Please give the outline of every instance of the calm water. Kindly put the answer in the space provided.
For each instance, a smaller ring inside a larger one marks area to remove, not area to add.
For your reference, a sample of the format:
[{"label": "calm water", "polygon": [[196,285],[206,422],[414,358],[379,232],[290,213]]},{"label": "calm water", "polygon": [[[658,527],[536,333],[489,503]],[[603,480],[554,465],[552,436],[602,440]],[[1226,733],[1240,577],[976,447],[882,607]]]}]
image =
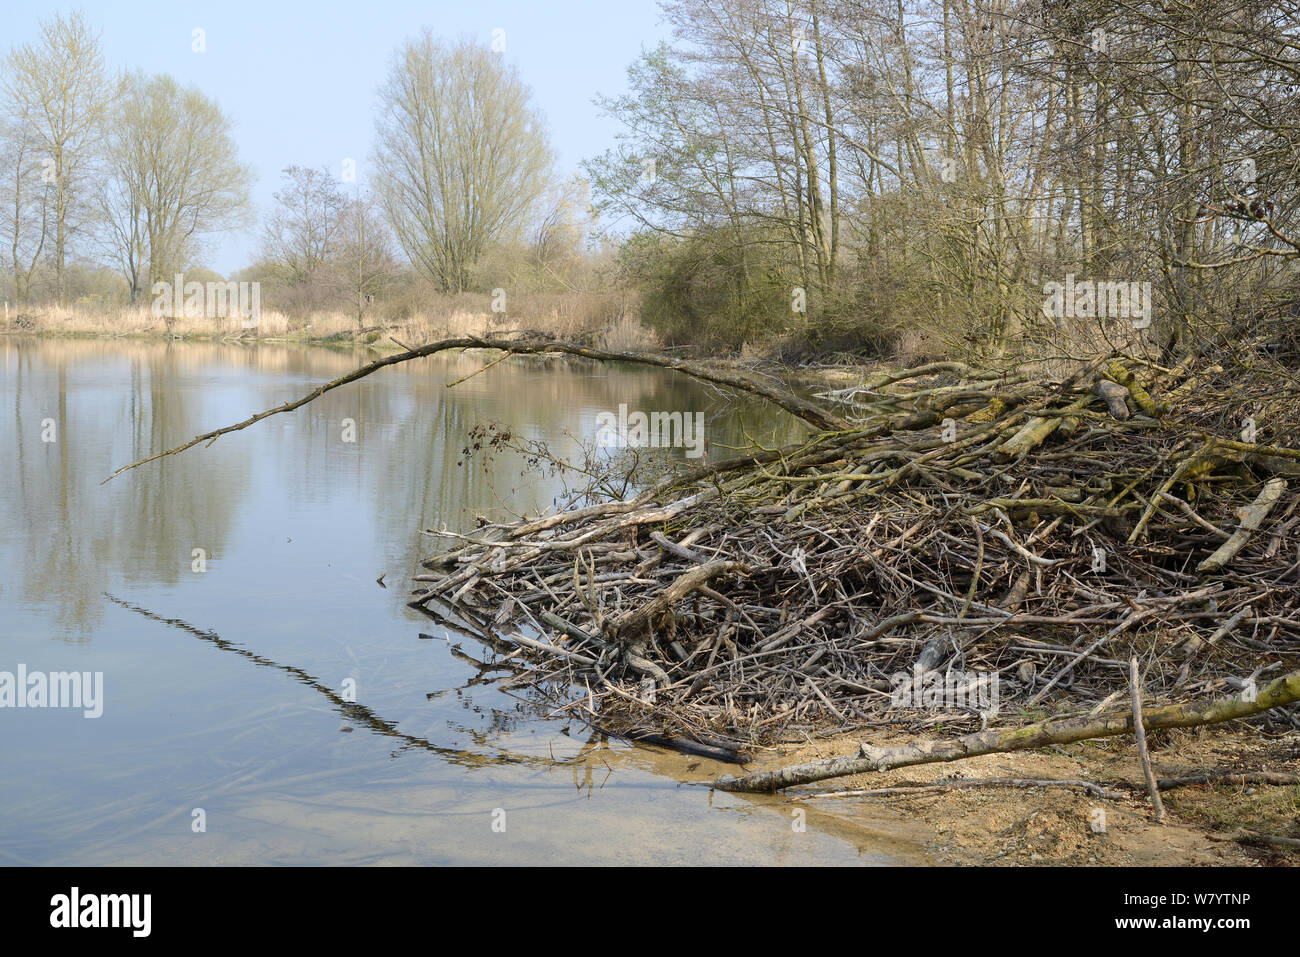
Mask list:
[{"label": "calm water", "polygon": [[[578,724],[554,719],[477,678],[427,618],[403,604],[431,544],[420,528],[472,528],[474,517],[544,509],[561,488],[503,458],[491,470],[458,464],[468,429],[494,420],[571,453],[577,436],[593,438],[597,412],[619,409],[703,411],[712,447],[792,441],[801,430],[786,414],[731,398],[670,372],[563,361],[509,359],[449,390],[445,384],[484,366],[481,356],[434,357],[384,371],[299,410],[100,484],[117,467],[296,396],[373,358],[367,353],[266,345],[0,338],[0,443],[6,464],[0,495],[0,670],[103,672],[103,715],[89,720],[78,710],[0,708],[0,864],[634,863],[888,863],[917,857],[899,821],[809,808],[806,833],[792,829],[791,805],[682,786],[729,769],[701,759],[594,739]],[[356,442],[343,442],[343,419],[356,422]],[[206,571],[194,571],[196,548],[206,556]],[[207,830],[194,831],[198,808]]]}]

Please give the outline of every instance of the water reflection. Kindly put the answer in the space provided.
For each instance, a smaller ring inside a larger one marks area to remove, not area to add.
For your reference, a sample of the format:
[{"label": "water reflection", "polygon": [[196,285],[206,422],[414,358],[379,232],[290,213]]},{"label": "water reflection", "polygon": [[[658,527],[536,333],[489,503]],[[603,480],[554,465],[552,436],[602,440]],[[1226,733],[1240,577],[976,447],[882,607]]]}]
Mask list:
[{"label": "water reflection", "polygon": [[[99,484],[118,467],[293,398],[374,358],[369,352],[261,344],[0,338],[0,392],[12,414],[0,416],[0,442],[10,466],[0,493],[0,668],[104,671],[106,713],[96,722],[57,711],[0,710],[0,860],[15,863],[399,863],[543,861],[884,861],[907,855],[889,821],[858,822],[852,837],[818,825],[795,837],[780,801],[716,795],[677,782],[708,779],[724,769],[710,761],[604,740],[561,715],[549,720],[493,680],[481,646],[435,627],[404,604],[430,543],[419,528],[471,528],[476,514],[494,518],[546,509],[562,488],[555,479],[522,471],[518,456],[499,456],[488,469],[458,465],[471,427],[496,421],[565,455],[594,435],[597,413],[619,408],[703,411],[712,447],[789,443],[804,434],[801,425],[762,402],[739,401],[664,370],[602,366],[581,360],[506,359],[448,389],[445,384],[483,369],[492,356],[443,354],[386,370],[299,410]],[[498,807],[511,815],[507,835],[493,835],[488,821]],[[207,833],[190,829],[195,808],[206,811]],[[344,441],[346,419],[354,421],[356,442]],[[206,570],[195,571],[195,549],[203,549]]]},{"label": "water reflection", "polygon": [[[577,454],[576,437],[594,438],[596,413],[626,403],[632,408],[704,410],[712,444],[720,448],[746,444],[748,431],[782,444],[803,433],[800,424],[758,401],[738,402],[709,387],[661,370],[605,366],[578,359],[509,358],[449,389],[445,384],[480,370],[489,360],[476,355],[446,354],[408,363],[326,395],[306,408],[100,484],[116,467],[302,394],[320,382],[343,374],[374,357],[365,351],[237,344],[0,338],[5,398],[13,411],[0,439],[12,453],[8,516],[0,543],[20,577],[20,599],[54,608],[65,638],[87,638],[102,616],[101,594],[115,581],[175,584],[190,574],[195,547],[220,561],[239,510],[278,476],[290,477],[287,493],[299,504],[320,505],[350,489],[365,503],[375,538],[411,546],[406,558],[416,559],[417,528],[458,524],[475,515],[495,517],[549,507],[560,486],[523,473],[520,456],[502,455],[489,473],[459,464],[470,427],[489,422],[509,423],[526,437],[545,439],[560,456]],[[42,422],[54,422],[56,440],[42,442]],[[345,419],[355,423],[355,441],[345,441]]]}]

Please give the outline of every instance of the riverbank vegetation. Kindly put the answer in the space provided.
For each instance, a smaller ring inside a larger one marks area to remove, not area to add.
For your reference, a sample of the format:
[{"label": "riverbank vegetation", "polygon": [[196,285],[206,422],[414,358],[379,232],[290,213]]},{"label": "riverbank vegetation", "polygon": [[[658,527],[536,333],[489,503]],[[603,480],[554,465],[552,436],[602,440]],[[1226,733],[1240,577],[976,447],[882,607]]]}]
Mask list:
[{"label": "riverbank vegetation", "polygon": [[[82,17],[53,18],[39,42],[12,50],[3,65],[5,176],[0,197],[9,323],[44,329],[55,306],[114,314],[152,302],[152,285],[175,276],[261,283],[272,335],[351,329],[359,337],[470,311],[501,328],[534,328],[569,340],[636,319],[665,345],[780,354],[975,358],[1094,352],[1108,347],[1105,318],[1149,323],[1154,343],[1181,351],[1251,311],[1297,311],[1294,294],[1300,240],[1294,171],[1300,158],[1296,41],[1286,25],[1296,11],[1279,0],[1214,0],[1188,5],[926,0],[889,6],[817,0],[795,2],[664,0],[674,37],[630,64],[626,90],[598,96],[598,106],[624,130],[607,151],[562,174],[526,83],[505,57],[474,41],[447,43],[427,32],[402,42],[376,99],[376,150],[367,176],[308,157],[287,157],[271,209],[254,212],[247,201],[248,176],[219,105],[163,76],[113,73]],[[202,271],[212,237],[235,227],[258,232],[258,260],[224,278]],[[66,120],[51,124],[48,107],[64,88]],[[488,130],[498,148],[477,151],[471,129]],[[466,195],[481,215],[464,215]]]}]

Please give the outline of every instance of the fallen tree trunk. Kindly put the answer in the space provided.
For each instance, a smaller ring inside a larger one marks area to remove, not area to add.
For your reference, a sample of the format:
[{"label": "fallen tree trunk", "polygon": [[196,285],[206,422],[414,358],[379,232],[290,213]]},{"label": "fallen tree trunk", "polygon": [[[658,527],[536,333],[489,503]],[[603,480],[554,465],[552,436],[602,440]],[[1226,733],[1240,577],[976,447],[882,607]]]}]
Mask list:
[{"label": "fallen tree trunk", "polygon": [[[834,758],[736,777],[724,777],[714,782],[714,786],[725,791],[768,792],[837,777],[904,766],[950,761],[992,753],[1013,751],[1135,732],[1132,713],[1118,713],[1094,718],[1088,716],[1059,720],[1053,719],[1016,729],[974,733],[950,741],[928,742],[883,749],[863,743],[857,755]],[[1236,697],[1206,699],[1152,708],[1143,715],[1143,726],[1148,730],[1177,727],[1190,727],[1246,717],[1300,700],[1300,670],[1279,677],[1259,690],[1252,700]]]},{"label": "fallen tree trunk", "polygon": [[703,381],[727,386],[765,398],[817,429],[829,432],[852,431],[852,424],[817,404],[802,398],[781,386],[768,384],[745,374],[686,360],[654,354],[610,351],[546,339],[509,339],[469,336],[441,340],[381,358],[320,386],[298,399],[254,415],[238,423],[197,436],[185,444],[153,455],[117,469],[105,482],[124,472],[155,460],[185,451],[203,442],[210,443],[222,435],[244,429],[272,415],[296,410],[328,392],[365,377],[383,368],[445,351],[474,348],[499,350],[506,353],[524,355],[560,353],[598,360],[627,362],[673,369]]}]

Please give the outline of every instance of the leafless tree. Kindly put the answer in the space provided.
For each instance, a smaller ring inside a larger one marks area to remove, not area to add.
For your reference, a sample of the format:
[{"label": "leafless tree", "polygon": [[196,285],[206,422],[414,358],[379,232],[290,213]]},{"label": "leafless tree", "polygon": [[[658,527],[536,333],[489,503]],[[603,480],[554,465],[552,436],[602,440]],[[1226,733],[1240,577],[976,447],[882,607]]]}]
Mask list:
[{"label": "leafless tree", "polygon": [[333,274],[345,300],[354,311],[358,329],[363,328],[366,310],[371,303],[383,293],[396,271],[391,235],[373,196],[359,192],[354,197],[345,200],[338,214],[331,262]]},{"label": "leafless tree", "polygon": [[102,131],[102,122],[116,88],[105,66],[98,38],[79,12],[66,17],[59,15],[42,23],[38,41],[11,49],[5,64],[4,92],[10,114],[19,121],[38,145],[44,178],[53,185],[53,203],[49,214],[51,222],[56,299],[62,300],[66,292],[65,273],[70,241],[81,226],[93,192],[89,182]]},{"label": "leafless tree", "polygon": [[530,90],[498,53],[469,41],[448,46],[427,31],[398,50],[380,97],[375,165],[377,192],[401,246],[416,268],[445,291],[460,292],[470,283],[470,270],[491,242],[521,235],[531,210],[549,180],[552,158],[541,116],[530,103]]},{"label": "leafless tree", "polygon": [[113,116],[113,132],[108,143],[108,163],[112,176],[103,206],[117,258],[133,288],[138,288],[141,255],[146,258],[149,285],[169,279],[194,254],[197,242],[217,231],[248,222],[250,171],[239,160],[230,120],[216,103],[196,89],[181,87],[171,76],[130,75]]},{"label": "leafless tree", "polygon": [[331,260],[343,212],[348,200],[328,169],[313,169],[294,165],[283,170],[284,186],[274,194],[275,206],[265,226],[265,258],[278,264],[284,271],[286,281],[292,285],[309,283],[318,269]]}]

